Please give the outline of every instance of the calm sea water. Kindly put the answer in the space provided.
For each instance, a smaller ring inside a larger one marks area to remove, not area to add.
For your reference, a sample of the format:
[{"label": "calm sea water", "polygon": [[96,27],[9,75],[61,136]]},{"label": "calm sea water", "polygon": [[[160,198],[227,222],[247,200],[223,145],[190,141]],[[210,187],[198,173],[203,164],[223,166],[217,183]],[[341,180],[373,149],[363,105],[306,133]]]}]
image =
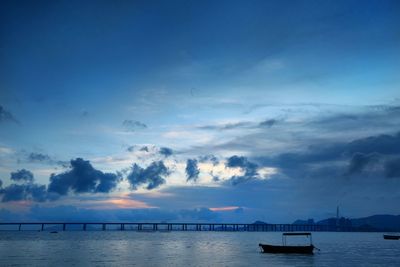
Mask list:
[{"label": "calm sea water", "polygon": [[[148,233],[113,231],[100,232],[92,231],[85,232],[77,231],[70,231],[53,234],[46,232],[26,232],[0,232],[0,266],[138,266],[386,266],[400,266],[400,241],[392,241],[384,240],[381,233],[313,233],[313,244],[322,250],[314,255],[277,255],[260,253],[258,246],[259,242],[281,244],[281,233],[241,232],[186,232]],[[291,244],[300,244],[307,239],[294,238]]]}]

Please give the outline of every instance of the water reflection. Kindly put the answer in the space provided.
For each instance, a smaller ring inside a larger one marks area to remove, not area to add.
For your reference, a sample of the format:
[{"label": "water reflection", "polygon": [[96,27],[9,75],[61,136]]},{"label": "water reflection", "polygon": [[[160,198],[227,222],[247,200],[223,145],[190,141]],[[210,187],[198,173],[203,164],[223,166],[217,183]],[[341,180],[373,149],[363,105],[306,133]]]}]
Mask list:
[{"label": "water reflection", "polygon": [[383,240],[381,233],[313,233],[314,244],[322,250],[314,255],[289,255],[260,253],[257,243],[264,242],[280,244],[281,240],[281,233],[257,233],[191,232],[147,233],[112,231],[108,232],[61,232],[57,234],[51,234],[47,232],[0,232],[0,266],[4,266],[16,264],[29,265],[82,265],[119,266],[123,265],[150,266],[256,266],[264,265],[271,266],[383,266],[400,266],[400,260],[398,256],[400,251],[400,242]]}]

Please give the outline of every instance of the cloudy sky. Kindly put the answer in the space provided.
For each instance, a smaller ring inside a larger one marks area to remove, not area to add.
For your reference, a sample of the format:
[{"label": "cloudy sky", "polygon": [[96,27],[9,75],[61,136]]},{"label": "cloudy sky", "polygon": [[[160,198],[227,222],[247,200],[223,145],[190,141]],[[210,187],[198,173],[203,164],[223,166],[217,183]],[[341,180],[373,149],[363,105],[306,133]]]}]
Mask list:
[{"label": "cloudy sky", "polygon": [[291,222],[299,218],[320,219],[334,215],[339,204],[343,216],[356,217],[377,214],[400,214],[400,6],[398,1],[123,1],[0,1],[0,220],[45,220],[172,221]]}]

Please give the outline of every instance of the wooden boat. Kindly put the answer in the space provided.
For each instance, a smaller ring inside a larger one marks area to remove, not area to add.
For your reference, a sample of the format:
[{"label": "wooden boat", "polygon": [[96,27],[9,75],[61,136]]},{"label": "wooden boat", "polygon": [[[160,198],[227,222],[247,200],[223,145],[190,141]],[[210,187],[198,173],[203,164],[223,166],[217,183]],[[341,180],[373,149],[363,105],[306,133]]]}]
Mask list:
[{"label": "wooden boat", "polygon": [[259,244],[259,245],[263,250],[264,253],[290,253],[309,254],[313,254],[314,247],[313,245],[305,246],[281,246],[275,245]]},{"label": "wooden boat", "polygon": [[[283,233],[282,236],[282,245],[277,245],[261,244],[260,242],[259,246],[262,250],[263,253],[288,253],[309,254],[313,254],[313,251],[315,247],[312,243],[312,240],[311,233]],[[286,245],[286,237],[289,236],[305,236],[310,238],[310,244],[301,246]]]},{"label": "wooden boat", "polygon": [[400,240],[400,235],[390,235],[384,234],[383,237],[384,239],[389,240]]}]

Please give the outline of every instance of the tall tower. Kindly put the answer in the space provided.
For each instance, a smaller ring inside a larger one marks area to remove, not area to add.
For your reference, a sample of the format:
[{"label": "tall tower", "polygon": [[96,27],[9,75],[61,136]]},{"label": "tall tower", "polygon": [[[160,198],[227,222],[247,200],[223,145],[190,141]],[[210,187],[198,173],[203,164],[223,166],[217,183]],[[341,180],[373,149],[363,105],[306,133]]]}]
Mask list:
[{"label": "tall tower", "polygon": [[337,206],[336,217],[336,227],[340,226],[339,225],[339,206]]},{"label": "tall tower", "polygon": [[339,206],[337,206],[336,217],[337,220],[339,220]]}]

